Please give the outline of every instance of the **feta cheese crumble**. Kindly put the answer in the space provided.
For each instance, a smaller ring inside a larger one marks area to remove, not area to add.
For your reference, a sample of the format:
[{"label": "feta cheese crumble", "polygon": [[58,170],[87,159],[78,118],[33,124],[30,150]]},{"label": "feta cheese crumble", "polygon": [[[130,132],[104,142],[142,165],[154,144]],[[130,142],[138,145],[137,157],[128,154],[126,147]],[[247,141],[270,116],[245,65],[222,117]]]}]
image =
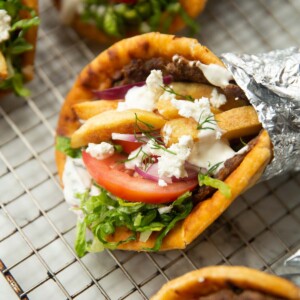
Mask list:
[{"label": "feta cheese crumble", "polygon": [[176,99],[171,100],[172,105],[176,108],[178,109],[178,114],[186,118],[193,118],[196,122],[200,122],[204,120],[209,116],[212,115],[210,108],[209,99],[204,97],[200,98],[202,99],[197,99],[193,102],[184,100],[174,100]]},{"label": "feta cheese crumble", "polygon": [[159,186],[164,187],[168,185],[167,182],[162,179],[159,179],[158,184]]},{"label": "feta cheese crumble", "polygon": [[[165,101],[176,100],[176,95],[172,93],[171,93],[168,91],[164,91],[160,97],[159,96],[159,100]],[[171,84],[170,87],[171,88],[173,88]]]},{"label": "feta cheese crumble", "polygon": [[10,35],[9,32],[11,28],[11,18],[8,14],[6,10],[0,9],[0,43],[5,41],[9,39]]},{"label": "feta cheese crumble", "polygon": [[165,144],[168,144],[169,141],[172,133],[172,127],[169,125],[165,125],[163,128],[163,134],[164,132],[163,140]]},{"label": "feta cheese crumble", "polygon": [[216,108],[219,108],[227,102],[226,96],[224,94],[218,93],[217,89],[215,88],[214,88],[211,93],[211,98],[209,99],[212,106]]},{"label": "feta cheese crumble", "polygon": [[142,166],[142,163],[145,155],[148,155],[161,156],[165,151],[161,149],[156,149],[155,145],[155,141],[151,139],[144,145],[135,150],[129,154],[128,159],[125,163],[125,168],[130,169],[135,169],[135,166],[140,167]]},{"label": "feta cheese crumble", "polygon": [[101,142],[100,144],[89,143],[87,148],[86,151],[88,153],[93,157],[99,160],[101,160],[109,157],[114,154],[114,146],[110,144],[105,142]]},{"label": "feta cheese crumble", "polygon": [[128,90],[125,96],[125,102],[119,102],[118,105],[117,111],[121,111],[131,109],[140,109],[148,111],[153,111],[156,107],[156,103],[159,98],[163,93],[163,88],[162,90],[163,82],[163,78],[161,70],[152,70],[150,74],[146,80],[146,85],[139,87],[134,87]]},{"label": "feta cheese crumble", "polygon": [[191,136],[187,135],[182,135],[179,139],[178,143],[174,144],[167,149],[172,152],[164,151],[158,159],[158,174],[160,178],[169,177],[183,178],[188,176],[184,166],[186,161],[190,154],[193,144],[193,140]]}]

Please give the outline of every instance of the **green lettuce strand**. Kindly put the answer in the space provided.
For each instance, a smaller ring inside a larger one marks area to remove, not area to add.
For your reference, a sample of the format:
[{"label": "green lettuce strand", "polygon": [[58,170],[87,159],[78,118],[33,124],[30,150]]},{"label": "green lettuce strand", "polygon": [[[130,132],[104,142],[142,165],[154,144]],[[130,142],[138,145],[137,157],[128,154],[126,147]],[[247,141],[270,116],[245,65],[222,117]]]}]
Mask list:
[{"label": "green lettuce strand", "polygon": [[198,179],[200,187],[202,185],[210,186],[219,190],[226,198],[230,198],[231,196],[231,190],[229,185],[228,185],[224,182],[218,179],[210,177],[209,175],[199,174],[198,175]]},{"label": "green lettuce strand", "polygon": [[193,207],[193,205],[192,201],[188,201],[182,208],[181,206],[182,212],[175,217],[163,230],[158,236],[156,240],[155,244],[153,248],[145,248],[145,250],[150,251],[158,251],[160,248],[162,244],[164,238],[170,231],[170,230],[174,228],[177,223],[181,220],[185,219],[189,214],[191,211]]},{"label": "green lettuce strand", "polygon": [[86,227],[87,229],[86,222],[84,221],[78,220],[77,222],[76,233],[75,246],[75,250],[78,256],[78,257],[82,257],[85,255],[87,247],[86,236]]},{"label": "green lettuce strand", "polygon": [[75,149],[71,147],[71,142],[70,138],[61,136],[57,136],[56,139],[56,150],[57,150],[63,153],[68,156],[72,157],[73,158],[81,158],[82,155],[81,150],[82,149]]},{"label": "green lettuce strand", "polygon": [[40,23],[39,17],[36,16],[30,19],[24,19],[20,20],[13,24],[13,25],[10,30],[12,32],[16,30],[23,29],[28,29],[34,26],[38,26]]}]

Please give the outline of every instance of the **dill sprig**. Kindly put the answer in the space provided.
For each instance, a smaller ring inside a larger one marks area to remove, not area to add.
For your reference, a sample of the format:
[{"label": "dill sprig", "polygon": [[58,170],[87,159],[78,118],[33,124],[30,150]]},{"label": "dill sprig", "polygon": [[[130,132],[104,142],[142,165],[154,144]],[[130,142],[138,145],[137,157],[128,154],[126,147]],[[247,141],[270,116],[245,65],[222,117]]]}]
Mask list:
[{"label": "dill sprig", "polygon": [[194,99],[191,95],[183,95],[176,92],[175,91],[171,86],[165,86],[167,87],[162,86],[162,89],[167,92],[175,95],[182,98],[183,99],[184,99],[188,101],[192,101],[191,102],[195,101],[195,97]]},{"label": "dill sprig", "polygon": [[[154,126],[151,124],[143,121],[139,119],[136,113],[135,114],[135,122],[134,135],[137,141],[143,143],[147,143],[149,140],[153,142],[152,143],[151,149],[162,150],[174,155],[176,155],[176,153],[166,148],[162,140],[162,136],[157,133],[154,129]],[[139,122],[144,125],[146,126],[147,130],[144,130],[139,124]],[[143,135],[141,136],[138,135],[137,131]]]},{"label": "dill sprig", "polygon": [[240,141],[243,146],[247,146],[247,143],[242,139],[244,138],[240,137]]},{"label": "dill sprig", "polygon": [[[159,135],[152,124],[143,121],[139,119],[135,112],[135,119],[134,134],[136,141],[142,143],[146,144],[150,141],[152,141],[151,149],[162,150],[174,155],[176,155],[176,153],[166,148],[163,143],[161,135]],[[133,160],[137,158],[142,154],[141,160],[143,163],[143,168],[146,172],[150,166],[156,162],[156,159],[151,155],[145,152],[141,146],[136,154],[130,158],[125,159],[120,161],[120,163],[125,163]],[[143,129],[140,124],[143,124],[147,129]]]},{"label": "dill sprig", "polygon": [[214,127],[210,127],[209,124],[214,126],[218,123],[217,122],[214,118],[214,115],[212,114],[208,115],[201,123],[200,121],[202,117],[203,111],[202,112],[200,116],[198,121],[197,130],[215,130],[215,128]]},{"label": "dill sprig", "polygon": [[211,166],[209,164],[209,168],[205,175],[209,175],[209,176],[213,174],[214,174],[214,173],[219,167],[223,162],[219,162]]}]

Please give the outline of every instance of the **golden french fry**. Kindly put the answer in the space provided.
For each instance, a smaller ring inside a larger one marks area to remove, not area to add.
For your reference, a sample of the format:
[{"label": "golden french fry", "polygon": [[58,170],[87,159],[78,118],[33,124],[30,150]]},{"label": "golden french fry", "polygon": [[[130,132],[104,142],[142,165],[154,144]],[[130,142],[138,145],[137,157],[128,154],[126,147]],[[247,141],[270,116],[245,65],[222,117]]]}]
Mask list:
[{"label": "golden french fry", "polygon": [[73,109],[75,112],[78,118],[82,120],[86,120],[92,117],[105,111],[114,110],[117,108],[119,100],[115,100],[111,101],[107,100],[98,100],[96,101],[87,101],[79,103],[73,105]]},{"label": "golden french fry", "polygon": [[161,135],[167,147],[169,147],[173,144],[178,142],[179,138],[184,135],[188,135],[192,136],[193,140],[197,140],[199,131],[197,130],[197,126],[198,124],[194,119],[190,118],[176,118],[178,119],[174,119],[167,121],[163,128],[161,130]]},{"label": "golden french fry", "polygon": [[210,85],[206,84],[198,83],[191,83],[179,82],[175,82],[171,84],[171,85],[175,92],[182,95],[189,95],[196,99],[198,99],[202,97],[207,97],[208,99],[211,95],[212,91],[214,87]]},{"label": "golden french fry", "polygon": [[228,139],[232,139],[250,135],[258,133],[262,127],[260,122],[259,122],[257,114],[255,110],[252,106],[243,106],[245,107],[234,108],[216,115],[215,116],[216,121],[217,121],[219,126],[224,132],[222,136]]},{"label": "golden french fry", "polygon": [[8,75],[8,71],[6,61],[1,51],[0,52],[0,79],[6,79]]},{"label": "golden french fry", "polygon": [[[111,134],[115,132],[118,133],[127,133],[132,134],[140,131],[137,125],[139,126],[141,130],[150,130],[145,123],[151,125],[151,130],[161,129],[165,123],[167,121],[160,116],[154,113],[146,111],[135,109],[136,110],[116,111],[107,111],[97,115],[89,119],[77,130],[73,134],[71,138],[71,147],[78,148],[86,145],[89,143],[99,143],[103,141],[107,141],[111,139]],[[138,121],[136,118],[137,115]]]},{"label": "golden french fry", "polygon": [[175,92],[182,95],[189,95],[196,99],[198,99],[202,97],[211,98],[211,94],[214,88],[215,88],[219,91],[217,92],[225,95],[227,100],[225,104],[223,105],[218,109],[212,107],[212,111],[214,114],[234,108],[249,105],[248,101],[239,98],[234,96],[235,93],[230,94],[223,91],[213,86],[206,84],[197,83],[193,83],[173,82],[172,86]]},{"label": "golden french fry", "polygon": [[[224,131],[222,137],[229,139],[229,140],[258,133],[261,128],[261,124],[258,119],[256,112],[252,106],[246,106],[242,107],[236,108],[214,115],[219,127]],[[179,118],[175,119],[169,120],[161,130],[161,135],[162,135],[167,147],[171,146],[173,143],[177,143],[182,135],[191,135],[195,141],[197,140],[199,131],[197,128],[198,123],[194,119],[190,118]]]}]

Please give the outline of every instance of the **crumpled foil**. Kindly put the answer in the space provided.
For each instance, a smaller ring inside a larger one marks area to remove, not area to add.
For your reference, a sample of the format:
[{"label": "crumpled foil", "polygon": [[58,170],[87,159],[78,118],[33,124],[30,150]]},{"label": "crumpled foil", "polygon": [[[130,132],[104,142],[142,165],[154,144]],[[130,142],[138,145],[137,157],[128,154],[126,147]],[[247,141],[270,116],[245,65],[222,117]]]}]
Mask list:
[{"label": "crumpled foil", "polygon": [[221,58],[228,69],[232,74],[236,82],[244,91],[249,100],[258,113],[259,119],[264,127],[268,132],[272,141],[274,149],[274,157],[271,163],[267,167],[261,180],[266,180],[289,171],[296,171],[300,170],[300,48],[293,47],[283,50],[278,50],[267,53],[254,55],[227,53],[222,55]]}]

